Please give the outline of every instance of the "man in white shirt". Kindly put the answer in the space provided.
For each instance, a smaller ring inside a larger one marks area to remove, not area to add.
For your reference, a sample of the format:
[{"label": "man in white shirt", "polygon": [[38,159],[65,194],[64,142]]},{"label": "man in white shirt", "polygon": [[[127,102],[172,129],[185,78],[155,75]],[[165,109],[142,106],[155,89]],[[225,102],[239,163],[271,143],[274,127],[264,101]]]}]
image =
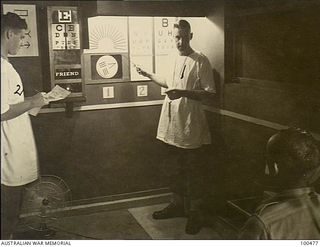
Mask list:
[{"label": "man in white shirt", "polygon": [[13,55],[17,54],[19,49],[27,27],[26,21],[17,15],[10,12],[1,16],[1,239],[10,239],[18,221],[23,189],[25,185],[34,181],[38,178],[38,166],[37,153],[31,124],[28,112],[31,108],[40,107],[46,104],[41,93],[35,95],[27,98],[24,97],[23,86],[19,75],[8,60],[8,54]]},{"label": "man in white shirt", "polygon": [[212,70],[210,63],[206,56],[193,50],[190,45],[193,34],[189,23],[184,20],[180,20],[174,27],[173,33],[178,53],[177,55],[170,59],[167,74],[165,78],[137,67],[138,73],[149,78],[162,87],[168,88],[162,109],[158,127],[157,138],[170,146],[170,148],[178,157],[175,167],[170,167],[171,180],[170,189],[174,192],[173,201],[165,209],[153,213],[153,219],[164,219],[188,215],[188,220],[185,231],[189,234],[195,234],[199,232],[201,228],[201,222],[199,212],[199,206],[200,200],[204,195],[203,179],[204,173],[204,165],[201,159],[206,154],[202,145],[211,144],[211,137],[201,100],[214,97],[215,87]]}]

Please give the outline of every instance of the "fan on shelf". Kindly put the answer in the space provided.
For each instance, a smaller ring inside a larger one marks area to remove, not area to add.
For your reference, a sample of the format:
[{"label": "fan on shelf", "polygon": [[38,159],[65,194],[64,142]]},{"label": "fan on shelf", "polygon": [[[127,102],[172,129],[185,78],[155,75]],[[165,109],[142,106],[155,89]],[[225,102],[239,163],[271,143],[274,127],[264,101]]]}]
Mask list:
[{"label": "fan on shelf", "polygon": [[66,207],[71,200],[71,192],[64,180],[56,176],[50,175],[42,175],[39,180],[31,184],[26,188],[22,205],[22,216],[21,214],[22,221],[27,227],[31,229],[37,234],[44,237],[47,236],[51,236],[55,234],[55,231],[49,225],[53,225],[57,218],[58,213],[61,212],[64,207]]}]

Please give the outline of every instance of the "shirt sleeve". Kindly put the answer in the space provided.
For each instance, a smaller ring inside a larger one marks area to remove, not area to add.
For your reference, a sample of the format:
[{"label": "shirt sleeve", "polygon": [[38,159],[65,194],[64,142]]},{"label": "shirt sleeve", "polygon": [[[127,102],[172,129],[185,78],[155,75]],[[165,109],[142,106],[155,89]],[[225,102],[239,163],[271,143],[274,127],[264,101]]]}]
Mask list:
[{"label": "shirt sleeve", "polygon": [[213,76],[213,71],[209,61],[207,57],[203,56],[202,63],[201,61],[199,75],[200,78],[201,88],[205,90],[206,91],[214,93],[216,92],[216,89]]},{"label": "shirt sleeve", "polygon": [[8,111],[9,109],[8,94],[9,96],[9,86],[8,82],[9,78],[7,69],[6,69],[4,64],[3,64],[1,60],[1,114],[2,114]]},{"label": "shirt sleeve", "polygon": [[[168,88],[171,88],[173,83],[173,78],[174,64],[175,66],[174,61],[176,61],[176,58],[174,54],[170,54],[166,56],[163,57],[165,58],[161,58],[161,56],[159,56],[155,59],[158,59],[158,66],[157,71],[161,70],[160,71],[160,73],[166,81]],[[160,59],[162,60],[159,60]]]},{"label": "shirt sleeve", "polygon": [[254,215],[249,218],[240,232],[239,237],[240,240],[264,240],[271,239],[267,236],[269,236],[268,232],[265,226],[258,216]]}]

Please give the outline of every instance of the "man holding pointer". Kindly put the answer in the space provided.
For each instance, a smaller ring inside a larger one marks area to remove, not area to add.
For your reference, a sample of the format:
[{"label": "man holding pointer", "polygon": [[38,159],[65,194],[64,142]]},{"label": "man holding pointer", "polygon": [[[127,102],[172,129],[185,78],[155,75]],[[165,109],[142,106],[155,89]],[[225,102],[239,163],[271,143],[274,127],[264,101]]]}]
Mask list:
[{"label": "man holding pointer", "polygon": [[162,87],[168,88],[162,109],[158,127],[157,138],[167,144],[169,151],[172,151],[178,158],[178,162],[167,171],[171,178],[170,184],[170,188],[174,194],[172,202],[164,209],[153,213],[153,219],[166,219],[175,217],[188,216],[188,219],[185,231],[189,234],[195,234],[199,232],[202,226],[199,207],[201,200],[205,195],[204,179],[205,171],[201,157],[207,154],[203,145],[207,145],[211,143],[211,136],[201,101],[205,99],[213,99],[215,91],[215,85],[213,79],[213,72],[209,61],[206,56],[193,50],[190,45],[190,41],[193,36],[190,25],[186,20],[180,20],[174,27],[173,33],[178,53],[171,61],[166,77],[162,77],[153,73],[148,72],[137,66],[138,73],[149,78],[154,82]]}]

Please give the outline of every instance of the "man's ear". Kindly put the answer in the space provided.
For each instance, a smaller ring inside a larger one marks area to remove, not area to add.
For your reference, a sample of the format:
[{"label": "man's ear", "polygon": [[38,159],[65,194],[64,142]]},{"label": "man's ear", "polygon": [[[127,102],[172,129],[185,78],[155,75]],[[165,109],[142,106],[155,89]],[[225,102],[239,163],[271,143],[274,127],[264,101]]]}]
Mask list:
[{"label": "man's ear", "polygon": [[13,31],[9,29],[8,28],[5,32],[5,36],[8,40],[9,39],[12,37],[13,33]]},{"label": "man's ear", "polygon": [[274,176],[278,175],[279,171],[278,164],[275,162],[269,162],[271,163],[266,162],[265,169],[265,175]]},{"label": "man's ear", "polygon": [[190,33],[190,39],[191,41],[193,37],[193,33]]}]

